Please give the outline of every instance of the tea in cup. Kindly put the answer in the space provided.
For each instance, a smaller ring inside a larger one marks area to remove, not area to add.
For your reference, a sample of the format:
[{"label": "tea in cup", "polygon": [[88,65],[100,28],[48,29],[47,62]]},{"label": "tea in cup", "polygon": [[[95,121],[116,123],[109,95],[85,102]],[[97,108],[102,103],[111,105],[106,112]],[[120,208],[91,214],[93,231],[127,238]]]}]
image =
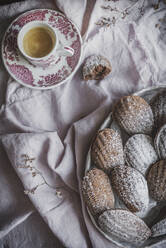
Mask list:
[{"label": "tea in cup", "polygon": [[74,50],[70,47],[66,46],[64,46],[60,42],[56,33],[55,29],[50,26],[49,24],[39,21],[32,21],[23,26],[18,35],[17,42],[19,50],[28,61],[37,66],[48,66],[52,64],[55,64],[59,57],[62,56],[71,56],[74,54]]}]

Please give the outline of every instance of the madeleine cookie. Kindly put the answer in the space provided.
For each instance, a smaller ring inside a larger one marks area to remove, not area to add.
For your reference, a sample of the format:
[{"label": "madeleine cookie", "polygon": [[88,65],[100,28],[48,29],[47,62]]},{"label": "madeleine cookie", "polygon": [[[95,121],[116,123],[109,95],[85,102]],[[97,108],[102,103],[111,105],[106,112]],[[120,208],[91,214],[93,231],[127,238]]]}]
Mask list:
[{"label": "madeleine cookie", "polygon": [[166,200],[166,162],[165,160],[161,160],[151,166],[147,176],[147,179],[149,191],[150,194],[153,199],[159,202],[162,201]]},{"label": "madeleine cookie", "polygon": [[157,237],[163,235],[165,235],[166,233],[166,219],[164,219],[160,221],[159,222],[152,226],[151,230],[152,234],[152,237]]},{"label": "madeleine cookie", "polygon": [[84,80],[98,80],[102,79],[110,73],[112,69],[111,66],[111,65],[108,59],[100,55],[91,55],[91,56],[87,58],[83,66],[83,76]]},{"label": "madeleine cookie", "polygon": [[155,143],[154,141],[156,150],[157,151],[160,158],[161,159],[166,159],[166,124],[162,126],[159,130],[155,138]]},{"label": "madeleine cookie", "polygon": [[148,206],[149,202],[149,197],[147,183],[143,175],[139,172],[133,168],[125,165],[122,166],[118,166],[114,168],[110,174],[111,178],[111,182],[113,187],[116,191],[117,194],[131,212],[138,212],[146,210]]},{"label": "madeleine cookie", "polygon": [[145,175],[150,165],[154,164],[158,159],[157,153],[156,152],[154,148],[153,141],[151,137],[147,135],[143,134],[136,134],[129,138],[125,145],[124,149],[124,153],[125,161],[128,165],[133,167],[139,171],[144,175]]},{"label": "madeleine cookie", "polygon": [[114,196],[110,183],[110,181],[107,175],[103,171],[96,168],[94,168],[89,171],[88,171],[83,179],[82,186],[82,191],[85,202],[92,215],[96,215],[100,214],[104,211],[106,210],[114,207]]},{"label": "madeleine cookie", "polygon": [[138,133],[151,134],[154,124],[153,114],[150,105],[142,98],[141,97],[132,95],[133,96],[126,96],[122,97],[114,107],[113,112],[113,116],[117,123],[129,134],[136,134]]},{"label": "madeleine cookie", "polygon": [[99,131],[92,145],[91,150],[91,154],[92,160],[96,166],[108,173],[109,173],[111,169],[118,165],[124,164],[123,151],[123,147],[121,137],[118,132],[112,129],[106,128],[100,131]]},{"label": "madeleine cookie", "polygon": [[156,128],[159,128],[166,123],[166,91],[163,91],[159,93],[152,99],[151,103],[151,107],[153,112],[155,124]]},{"label": "madeleine cookie", "polygon": [[146,240],[151,236],[151,232],[147,225],[146,226],[145,222],[135,215],[133,214],[129,211],[121,209],[118,209],[114,210],[108,210],[103,213],[99,216],[98,223],[100,227],[105,233],[109,235],[113,235],[124,241],[130,242],[133,243],[137,243],[142,242]]}]

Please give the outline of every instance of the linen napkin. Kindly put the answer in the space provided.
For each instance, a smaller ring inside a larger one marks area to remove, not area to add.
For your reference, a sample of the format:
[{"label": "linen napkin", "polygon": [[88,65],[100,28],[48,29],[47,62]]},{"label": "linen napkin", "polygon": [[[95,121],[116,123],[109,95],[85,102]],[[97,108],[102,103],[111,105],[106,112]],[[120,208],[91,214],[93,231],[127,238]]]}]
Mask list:
[{"label": "linen napkin", "polygon": [[[145,87],[165,82],[166,65],[164,61],[165,55],[165,43],[164,22],[158,19],[163,19],[165,14],[165,7],[162,3],[158,10],[154,9],[148,0],[143,8],[144,12],[139,12],[139,6],[135,5],[137,16],[128,14],[124,22],[122,10],[127,8],[131,1],[122,4],[122,1],[110,2],[110,6],[116,6],[119,10],[116,23],[106,26],[100,21],[104,18],[113,18],[114,12],[100,7],[106,5],[105,1],[97,0],[91,15],[89,27],[84,38],[83,53],[81,64],[73,78],[65,84],[53,90],[43,91],[35,91],[21,86],[12,80],[8,84],[5,104],[1,107],[0,128],[2,135],[2,142],[12,165],[23,183],[25,191],[46,222],[57,237],[61,240],[65,247],[77,248],[82,247],[118,247],[107,240],[96,230],[90,220],[83,202],[80,198],[81,192],[81,181],[84,174],[86,155],[91,141],[101,123],[111,110],[112,103],[122,95],[126,95]],[[82,65],[86,57],[97,52],[109,59],[112,65],[112,73],[102,81],[82,81]],[[81,6],[85,11],[85,1],[77,1],[67,14],[72,18],[79,19],[79,15],[73,14]],[[36,169],[22,168],[25,162],[25,158],[36,158],[31,162]],[[59,1],[61,8],[67,12],[65,1]],[[80,22],[83,17],[82,11]],[[67,1],[68,5],[72,1]],[[100,25],[95,25],[99,21]],[[35,172],[40,173],[35,176]],[[159,29],[157,24],[161,25]]]},{"label": "linen napkin", "polygon": [[[82,247],[87,247],[86,236],[81,235],[86,232],[86,231],[81,212],[81,206],[78,193],[71,189],[62,181],[58,171],[61,164],[61,160],[65,151],[64,147],[56,132],[45,132],[43,133],[26,133],[5,135],[2,137],[2,141],[7,152],[10,160],[18,174],[18,176],[22,179],[26,194],[28,194],[34,205],[39,212],[56,234],[56,235],[66,247],[79,247],[81,241]],[[72,234],[76,234],[74,238]]]}]

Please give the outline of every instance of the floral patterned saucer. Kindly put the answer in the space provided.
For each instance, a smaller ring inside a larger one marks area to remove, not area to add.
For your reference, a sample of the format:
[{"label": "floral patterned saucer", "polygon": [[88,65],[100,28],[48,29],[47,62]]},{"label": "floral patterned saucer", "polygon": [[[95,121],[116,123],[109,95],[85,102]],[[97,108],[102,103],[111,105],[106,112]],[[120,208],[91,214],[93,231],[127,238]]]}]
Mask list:
[{"label": "floral patterned saucer", "polygon": [[[82,44],[82,40],[79,32],[75,25],[65,16],[59,12],[53,10],[45,9],[37,9],[26,12],[13,21],[7,30],[4,36],[2,43],[2,56],[4,64],[7,70],[12,77],[17,81],[23,85],[31,88],[44,90],[45,89],[49,89],[59,85],[67,81],[74,73],[77,69],[81,58]],[[26,24],[31,21],[36,21],[36,20],[45,22],[55,28],[58,35],[59,40],[63,43],[64,46],[69,46],[73,48],[74,52],[73,56],[69,57],[59,57],[59,58],[55,65],[50,66],[45,68],[43,67],[38,67],[33,65],[24,58],[19,51],[17,45],[17,36],[20,29]]]}]

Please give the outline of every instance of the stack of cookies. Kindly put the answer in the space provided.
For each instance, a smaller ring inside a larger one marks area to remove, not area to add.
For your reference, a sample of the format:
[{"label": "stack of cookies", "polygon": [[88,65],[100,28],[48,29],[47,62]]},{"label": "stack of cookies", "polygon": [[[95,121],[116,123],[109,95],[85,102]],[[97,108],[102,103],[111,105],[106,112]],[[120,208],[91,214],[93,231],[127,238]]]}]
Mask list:
[{"label": "stack of cookies", "polygon": [[[146,212],[149,206],[149,196],[159,204],[166,200],[166,109],[166,91],[162,91],[155,96],[149,105],[142,97],[134,95],[122,97],[116,104],[113,109],[113,118],[120,128],[130,136],[123,147],[122,138],[118,131],[110,128],[106,128],[98,132],[91,146],[91,160],[93,165],[92,169],[88,171],[83,179],[82,186],[82,191],[84,200],[90,212],[93,216],[97,224],[102,231],[108,235],[117,237],[121,240],[140,245],[150,237],[156,237],[166,234],[166,218],[160,221],[150,228],[143,220],[136,215],[138,213]],[[115,199],[122,201],[125,207],[121,208],[116,208],[116,203]]]}]

